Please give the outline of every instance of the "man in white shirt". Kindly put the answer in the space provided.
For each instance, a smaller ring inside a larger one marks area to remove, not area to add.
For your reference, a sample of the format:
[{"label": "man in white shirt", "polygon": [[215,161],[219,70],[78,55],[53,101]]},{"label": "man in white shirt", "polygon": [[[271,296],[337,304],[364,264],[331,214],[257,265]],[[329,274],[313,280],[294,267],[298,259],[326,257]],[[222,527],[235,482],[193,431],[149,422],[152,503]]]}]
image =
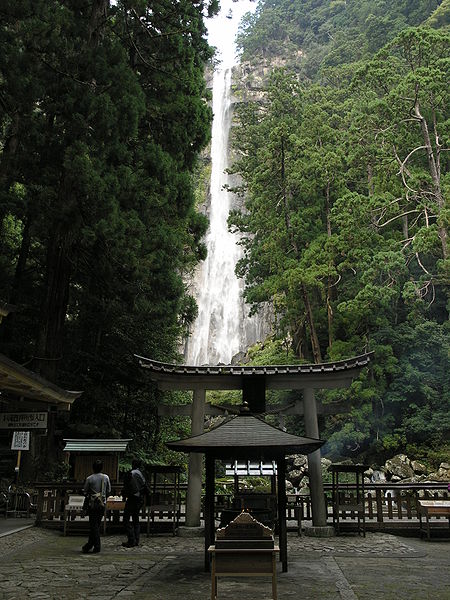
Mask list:
[{"label": "man in white shirt", "polygon": [[[108,475],[102,473],[103,465],[102,460],[95,460],[93,467],[93,474],[87,477],[84,486],[84,493],[86,497],[86,501],[89,506],[87,510],[89,518],[89,537],[88,541],[82,548],[82,553],[88,553],[92,548],[94,553],[99,553],[101,548],[100,535],[100,527],[105,511],[106,500],[111,491],[111,485]],[[102,502],[92,502],[97,495]]]}]

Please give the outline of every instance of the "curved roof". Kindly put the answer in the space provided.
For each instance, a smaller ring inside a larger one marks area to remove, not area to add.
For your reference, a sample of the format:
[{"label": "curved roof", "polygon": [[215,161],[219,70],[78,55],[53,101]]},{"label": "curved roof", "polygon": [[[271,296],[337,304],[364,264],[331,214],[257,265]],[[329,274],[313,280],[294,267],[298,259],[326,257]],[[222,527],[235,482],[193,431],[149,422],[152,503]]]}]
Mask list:
[{"label": "curved roof", "polygon": [[73,391],[65,390],[52,383],[1,354],[0,355],[0,389],[18,396],[51,404],[55,404],[67,408],[83,393],[80,391]]},{"label": "curved roof", "polygon": [[165,443],[171,449],[186,452],[201,452],[220,458],[272,459],[289,454],[301,453],[308,454],[318,449],[324,444],[324,440],[297,436],[283,431],[267,423],[263,419],[251,414],[241,414],[229,417],[223,423],[204,433],[189,438]]},{"label": "curved roof", "polygon": [[187,389],[242,389],[244,380],[255,376],[264,377],[266,389],[290,389],[347,387],[363,368],[369,365],[374,353],[370,352],[353,358],[328,363],[312,364],[261,366],[243,366],[229,365],[207,366],[178,365],[156,361],[136,354],[140,366],[148,370],[150,374],[150,378],[157,383],[159,389],[164,390]]}]

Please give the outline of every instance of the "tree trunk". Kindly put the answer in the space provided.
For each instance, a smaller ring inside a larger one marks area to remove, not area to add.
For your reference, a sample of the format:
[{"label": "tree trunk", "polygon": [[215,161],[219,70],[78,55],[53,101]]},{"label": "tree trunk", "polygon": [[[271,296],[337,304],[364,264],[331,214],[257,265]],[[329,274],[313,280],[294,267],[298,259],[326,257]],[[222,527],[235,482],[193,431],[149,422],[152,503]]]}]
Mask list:
[{"label": "tree trunk", "polygon": [[[13,279],[11,293],[8,299],[9,303],[13,305],[20,304],[23,275],[25,271],[27,261],[31,243],[30,222],[30,218],[26,217],[24,221],[24,228],[22,234],[21,246]],[[4,324],[3,330],[1,333],[2,340],[7,344],[13,341],[14,329],[16,315],[13,311],[8,317]]]},{"label": "tree trunk", "polygon": [[39,372],[51,381],[55,381],[59,364],[62,358],[63,346],[63,331],[69,299],[69,290],[72,268],[70,257],[72,246],[69,234],[60,231],[55,233],[49,242],[47,250],[46,273],[44,288],[44,295],[41,306],[40,328],[38,338],[36,359]]},{"label": "tree trunk", "polygon": [[103,36],[108,14],[109,0],[93,0],[88,32],[89,40],[89,44],[96,47]]},{"label": "tree trunk", "polygon": [[[333,291],[331,279],[331,275],[328,275],[327,288],[327,296],[326,301],[327,307],[328,329],[328,345],[331,350],[333,342],[333,313],[331,304],[332,298],[332,291]],[[330,209],[330,189],[331,183],[328,179],[326,189],[326,213],[327,235],[328,239],[330,239],[332,234],[331,226]],[[330,258],[329,264],[330,272],[333,265],[332,259]]]},{"label": "tree trunk", "polygon": [[319,340],[316,332],[314,319],[310,302],[306,287],[303,283],[302,285],[302,290],[303,298],[306,310],[307,319],[310,331],[312,348],[314,363],[318,364],[322,362]]},{"label": "tree trunk", "polygon": [[[420,124],[423,138],[426,149],[430,174],[432,179],[434,195],[440,212],[444,210],[444,201],[440,181],[440,167],[438,157],[435,156],[427,123],[421,112],[419,101],[417,98],[416,100],[414,108],[415,115]],[[444,225],[440,224],[438,227],[438,233],[441,241],[443,256],[444,260],[448,257],[447,238],[447,231]]]},{"label": "tree trunk", "polygon": [[[285,158],[284,141],[282,138],[281,143],[281,168],[282,190],[283,207],[284,211],[285,225],[289,240],[298,260],[300,257],[300,252],[294,236],[292,230],[290,219],[288,198],[288,194],[285,177]],[[320,347],[316,331],[314,318],[308,293],[305,284],[301,283],[301,287],[306,313],[307,320],[310,331],[312,351],[315,363],[321,363],[321,356]]]}]

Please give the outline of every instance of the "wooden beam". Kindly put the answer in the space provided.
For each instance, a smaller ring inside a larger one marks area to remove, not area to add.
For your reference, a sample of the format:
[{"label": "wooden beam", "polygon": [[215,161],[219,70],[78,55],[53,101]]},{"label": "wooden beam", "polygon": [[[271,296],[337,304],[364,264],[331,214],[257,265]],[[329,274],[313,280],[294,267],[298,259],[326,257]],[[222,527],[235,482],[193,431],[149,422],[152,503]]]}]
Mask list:
[{"label": "wooden beam", "polygon": [[[267,413],[280,413],[286,415],[304,415],[304,411],[303,400],[299,400],[291,404],[284,404],[266,405]],[[347,401],[343,402],[335,402],[328,404],[324,404],[317,400],[317,414],[326,415],[330,415],[348,413],[351,411],[351,403]],[[158,406],[158,415],[170,417],[177,416],[190,416],[192,411],[192,404],[181,404],[171,405],[162,404]],[[214,405],[210,403],[205,403],[205,414],[216,416],[224,416],[232,407],[221,405]]]}]

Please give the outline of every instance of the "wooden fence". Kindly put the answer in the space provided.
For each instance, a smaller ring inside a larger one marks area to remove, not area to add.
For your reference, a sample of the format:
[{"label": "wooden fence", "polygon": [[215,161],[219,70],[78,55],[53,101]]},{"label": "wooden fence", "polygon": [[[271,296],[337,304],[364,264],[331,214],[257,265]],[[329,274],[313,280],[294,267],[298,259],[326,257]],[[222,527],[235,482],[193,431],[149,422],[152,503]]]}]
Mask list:
[{"label": "wooden fence", "polygon": [[[371,530],[385,530],[386,528],[419,527],[418,504],[419,499],[448,499],[450,495],[446,483],[388,484],[366,484],[365,489],[365,515],[366,523]],[[83,483],[39,483],[34,485],[37,493],[36,500],[36,524],[46,524],[63,519],[65,506],[69,495],[82,493]],[[286,515],[288,520],[297,520],[298,510],[302,521],[311,520],[311,501],[309,496],[300,494],[290,495]],[[220,518],[221,509],[231,506],[231,496],[221,494],[216,496],[216,517]],[[327,509],[328,521],[332,523],[332,499],[331,484],[324,484],[325,497]],[[179,510],[178,518],[183,523],[185,512],[185,500],[186,486],[182,485],[180,491],[180,496],[177,503]],[[357,515],[349,512],[341,514],[341,522],[350,526],[355,521]],[[349,484],[344,487],[351,504],[352,496],[356,498],[356,490],[354,484]],[[173,511],[168,507],[167,511],[160,512],[159,519],[172,519]],[[119,495],[121,490],[121,484],[112,484],[112,495]],[[157,490],[163,492],[171,491],[162,487]]]},{"label": "wooden fence", "polygon": [[[399,528],[403,526],[410,526],[419,527],[418,501],[426,499],[430,500],[449,499],[448,483],[431,483],[399,484],[388,483],[384,484],[365,484],[365,499],[364,503],[366,523],[370,525],[371,530],[386,529],[386,525]],[[311,520],[311,500],[309,496],[298,494],[288,507],[287,519],[295,519],[295,509],[299,510],[303,520]],[[332,495],[332,484],[324,484],[325,500],[328,520],[332,521],[333,514]],[[356,504],[356,484],[345,484],[339,488],[344,489],[348,499],[348,504]],[[342,521],[350,523],[356,520],[357,514],[349,512],[343,512],[340,517]]]}]

